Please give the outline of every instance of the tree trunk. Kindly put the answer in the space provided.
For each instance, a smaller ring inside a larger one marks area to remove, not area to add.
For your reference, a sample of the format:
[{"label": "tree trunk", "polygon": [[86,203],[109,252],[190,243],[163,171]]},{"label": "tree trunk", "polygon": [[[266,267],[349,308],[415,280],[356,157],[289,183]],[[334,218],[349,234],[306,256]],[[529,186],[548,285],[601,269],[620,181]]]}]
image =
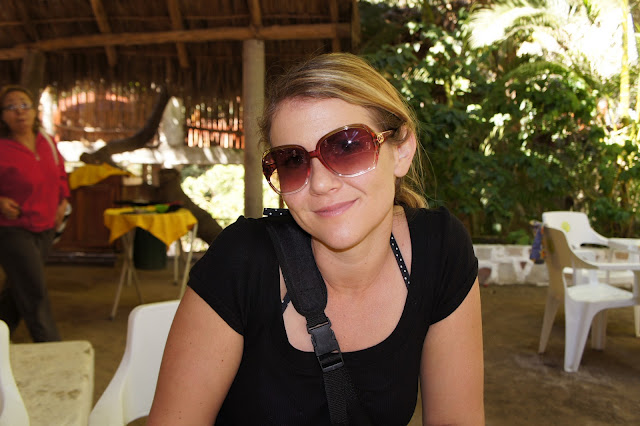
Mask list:
[{"label": "tree trunk", "polygon": [[[159,187],[154,190],[155,194],[154,199],[165,202],[179,202],[195,216],[198,221],[198,229],[197,236],[210,245],[222,230],[222,228],[209,213],[195,204],[181,189],[180,174],[176,169],[162,169],[159,173]],[[161,87],[158,98],[151,114],[143,128],[130,137],[109,142],[104,147],[93,153],[85,153],[81,155],[80,160],[88,164],[99,164],[106,163],[118,167],[111,158],[112,154],[131,151],[144,147],[157,131],[160,122],[166,105],[170,97],[166,88]]]},{"label": "tree trunk", "polygon": [[90,153],[84,153],[80,156],[80,160],[88,164],[99,164],[106,163],[117,167],[111,157],[113,154],[131,151],[144,147],[153,137],[157,131],[160,122],[162,118],[165,107],[170,98],[166,88],[163,85],[159,90],[157,99],[151,114],[143,128],[130,137],[117,140],[111,141],[97,151]]},{"label": "tree trunk", "polygon": [[629,40],[630,34],[628,22],[629,18],[629,13],[628,0],[621,0],[622,18],[622,54],[620,80],[620,106],[619,110],[621,119],[625,125],[629,117],[630,95],[629,45]]}]

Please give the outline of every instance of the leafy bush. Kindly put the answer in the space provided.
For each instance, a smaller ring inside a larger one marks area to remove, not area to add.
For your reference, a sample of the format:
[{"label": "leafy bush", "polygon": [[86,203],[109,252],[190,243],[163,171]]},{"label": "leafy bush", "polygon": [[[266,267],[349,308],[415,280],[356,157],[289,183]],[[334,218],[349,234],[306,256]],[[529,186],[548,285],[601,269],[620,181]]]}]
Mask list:
[{"label": "leafy bush", "polygon": [[[244,211],[244,165],[229,164],[231,165],[217,165],[205,167],[193,165],[186,167],[182,170],[182,189],[197,205],[210,213],[212,217],[216,219],[221,226],[225,227],[234,222]],[[278,197],[265,181],[263,187],[263,203],[265,207],[278,207]]]},{"label": "leafy bush", "polygon": [[[430,159],[422,166],[429,171],[427,197],[433,205],[445,205],[463,220],[476,240],[491,240],[496,236],[505,241],[524,241],[529,234],[529,222],[533,219],[540,220],[543,211],[577,209],[587,212],[595,227],[606,235],[637,236],[638,205],[640,200],[637,123],[627,122],[616,129],[607,128],[597,109],[597,103],[603,96],[614,97],[617,86],[582,73],[579,68],[566,66],[535,55],[516,54],[517,43],[506,42],[480,48],[471,48],[468,44],[468,11],[464,8],[454,11],[450,2],[422,3],[422,9],[404,9],[382,4],[370,5],[360,2],[363,19],[363,34],[371,36],[375,43],[364,40],[362,54],[397,88],[416,112],[420,123],[420,143]],[[526,41],[529,33],[522,31],[520,42]],[[386,20],[386,31],[375,32],[375,28],[383,28]]]}]

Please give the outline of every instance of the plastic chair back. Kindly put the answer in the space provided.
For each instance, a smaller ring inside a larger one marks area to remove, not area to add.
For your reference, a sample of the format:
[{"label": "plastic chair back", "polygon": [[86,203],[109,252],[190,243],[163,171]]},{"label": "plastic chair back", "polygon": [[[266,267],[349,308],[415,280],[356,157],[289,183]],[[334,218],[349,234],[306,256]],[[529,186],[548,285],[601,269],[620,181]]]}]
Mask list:
[{"label": "plastic chair back", "polygon": [[10,340],[8,327],[5,322],[0,320],[0,426],[30,426],[29,417],[25,405],[15,381],[10,362],[10,353],[9,348]]},{"label": "plastic chair back", "polygon": [[606,246],[608,243],[608,239],[601,235],[591,228],[587,215],[581,212],[565,211],[553,211],[549,212],[544,212],[542,216],[543,224],[550,227],[563,230],[566,234],[568,242],[573,249],[579,249],[582,244],[594,244]]},{"label": "plastic chair back", "polygon": [[92,410],[89,420],[89,426],[115,426],[125,425],[134,420],[148,415],[153,401],[161,362],[168,334],[180,300],[171,301],[147,304],[138,306],[131,311],[128,321],[127,340],[123,358],[114,376],[104,392]]}]

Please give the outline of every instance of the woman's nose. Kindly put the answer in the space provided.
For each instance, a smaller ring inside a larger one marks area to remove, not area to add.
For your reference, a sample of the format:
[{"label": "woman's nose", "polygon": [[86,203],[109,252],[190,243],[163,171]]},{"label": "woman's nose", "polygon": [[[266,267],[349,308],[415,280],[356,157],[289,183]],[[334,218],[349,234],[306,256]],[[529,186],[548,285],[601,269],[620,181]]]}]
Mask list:
[{"label": "woman's nose", "polygon": [[340,187],[342,183],[341,178],[326,167],[322,163],[318,158],[312,158],[310,165],[311,170],[310,173],[309,182],[310,190],[316,193],[324,193]]}]

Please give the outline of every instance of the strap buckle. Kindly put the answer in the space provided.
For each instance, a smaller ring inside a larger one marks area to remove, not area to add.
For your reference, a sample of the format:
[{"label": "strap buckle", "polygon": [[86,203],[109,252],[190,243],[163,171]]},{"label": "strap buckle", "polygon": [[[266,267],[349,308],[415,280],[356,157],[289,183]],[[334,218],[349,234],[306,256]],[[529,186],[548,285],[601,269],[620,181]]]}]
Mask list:
[{"label": "strap buckle", "polygon": [[317,325],[306,328],[311,336],[312,342],[316,356],[321,366],[323,372],[329,372],[341,367],[344,365],[343,357],[333,330],[331,328],[331,323],[328,318],[327,321]]}]

